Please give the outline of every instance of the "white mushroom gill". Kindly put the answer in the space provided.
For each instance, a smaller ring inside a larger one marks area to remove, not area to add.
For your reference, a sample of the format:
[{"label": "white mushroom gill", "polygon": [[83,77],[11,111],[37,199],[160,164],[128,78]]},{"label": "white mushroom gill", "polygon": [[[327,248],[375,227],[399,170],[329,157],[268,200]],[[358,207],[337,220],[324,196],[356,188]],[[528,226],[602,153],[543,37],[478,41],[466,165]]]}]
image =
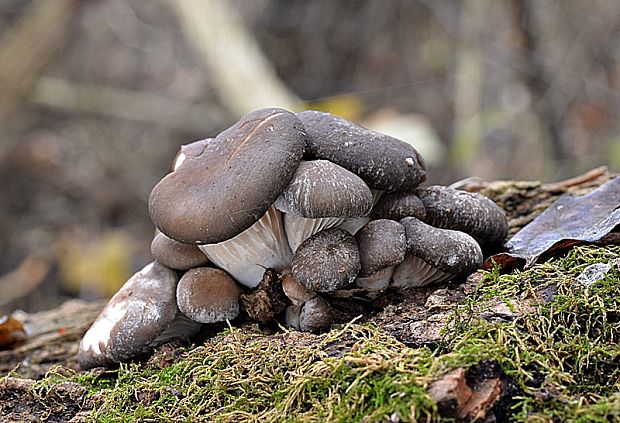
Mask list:
[{"label": "white mushroom gill", "polygon": [[295,252],[301,243],[313,235],[323,230],[338,226],[343,223],[346,219],[341,217],[313,218],[306,218],[290,213],[284,213],[284,227],[290,248],[292,252]]},{"label": "white mushroom gill", "polygon": [[396,266],[390,266],[380,270],[366,277],[358,277],[355,282],[358,287],[370,290],[381,290],[386,289],[389,285]]},{"label": "white mushroom gill", "polygon": [[393,275],[391,286],[403,288],[410,287],[419,287],[428,285],[434,283],[438,283],[447,281],[455,277],[453,274],[444,272],[436,268],[419,258],[407,253],[404,261],[395,267]]},{"label": "white mushroom gill", "polygon": [[290,265],[292,260],[292,253],[287,241],[281,213],[273,207],[270,207],[265,214],[253,225],[235,237],[217,244],[206,244],[199,247],[213,263],[230,274],[239,283],[250,288],[255,288],[260,282],[266,269],[271,268],[280,271]]}]

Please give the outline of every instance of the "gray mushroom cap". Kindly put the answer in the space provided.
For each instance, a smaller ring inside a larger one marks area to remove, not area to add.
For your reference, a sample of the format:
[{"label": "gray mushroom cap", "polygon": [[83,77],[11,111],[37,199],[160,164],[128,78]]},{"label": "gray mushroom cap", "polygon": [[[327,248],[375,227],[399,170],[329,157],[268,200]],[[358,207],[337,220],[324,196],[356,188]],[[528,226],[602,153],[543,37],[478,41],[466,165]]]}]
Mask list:
[{"label": "gray mushroom cap", "polygon": [[386,219],[380,219],[369,222],[358,231],[355,236],[359,249],[361,266],[358,277],[366,277],[378,271],[401,263],[404,259],[406,251],[406,240],[404,227],[398,222]]},{"label": "gray mushroom cap", "polygon": [[472,237],[462,232],[446,229],[435,228],[413,217],[406,217],[400,221],[406,233],[407,252],[413,256],[417,257],[440,271],[454,275],[469,274],[481,266],[483,261],[483,257],[480,247]]},{"label": "gray mushroom cap", "polygon": [[415,194],[403,192],[395,192],[391,193],[387,193],[382,195],[373,209],[373,216],[379,219],[384,219],[399,220],[405,217],[415,217],[424,221],[426,217],[426,211],[423,203]]},{"label": "gray mushroom cap", "polygon": [[294,254],[292,262],[292,273],[295,279],[311,291],[326,292],[334,291],[353,282],[360,269],[360,258],[357,244],[352,235],[342,229],[332,228],[318,233],[309,238],[302,243]]},{"label": "gray mushroom cap", "polygon": [[159,231],[153,239],[151,243],[151,253],[154,259],[170,268],[180,270],[186,270],[195,267],[203,266],[209,263],[209,261],[205,254],[194,244],[183,244],[168,237]]},{"label": "gray mushroom cap", "polygon": [[180,311],[194,321],[202,323],[213,323],[236,318],[239,313],[239,296],[243,291],[226,272],[219,269],[204,267],[188,270],[181,278],[177,287],[177,303]]},{"label": "gray mushroom cap", "polygon": [[491,243],[502,243],[506,238],[508,231],[508,222],[504,211],[490,199],[478,193],[472,193],[442,186],[432,186],[418,189],[416,193],[424,205],[426,212],[425,222],[436,227],[461,231],[473,236],[480,244]]},{"label": "gray mushroom cap", "polygon": [[178,277],[176,272],[155,261],[151,263],[132,276],[110,300],[83,338],[79,345],[78,358],[81,368],[86,369],[99,366],[106,366],[132,358],[148,351],[153,343],[173,322],[177,314],[175,295]]},{"label": "gray mushroom cap", "polygon": [[312,110],[308,110],[296,114],[302,122],[308,136],[306,151],[307,157],[329,160],[351,171],[359,176],[372,188],[391,191],[411,191],[426,179],[425,164],[420,154],[409,144],[384,134],[377,133],[337,116]]},{"label": "gray mushroom cap", "polygon": [[333,313],[331,308],[327,301],[318,296],[307,301],[301,308],[299,316],[299,330],[307,332],[315,332],[329,327],[333,321]]},{"label": "gray mushroom cap", "polygon": [[231,238],[248,228],[263,216],[269,207],[289,183],[302,157],[305,144],[305,135],[302,123],[291,113],[281,109],[262,109],[250,113],[212,140],[206,140],[203,152],[196,156],[187,156],[177,169],[165,177],[153,188],[149,200],[149,211],[154,224],[167,236],[182,243],[215,244]]},{"label": "gray mushroom cap", "polygon": [[373,203],[373,196],[369,188],[361,178],[344,168],[327,160],[301,161],[291,182],[278,198],[275,203],[276,208],[286,213],[291,213],[307,218],[344,217],[355,217],[364,216],[370,213]]}]

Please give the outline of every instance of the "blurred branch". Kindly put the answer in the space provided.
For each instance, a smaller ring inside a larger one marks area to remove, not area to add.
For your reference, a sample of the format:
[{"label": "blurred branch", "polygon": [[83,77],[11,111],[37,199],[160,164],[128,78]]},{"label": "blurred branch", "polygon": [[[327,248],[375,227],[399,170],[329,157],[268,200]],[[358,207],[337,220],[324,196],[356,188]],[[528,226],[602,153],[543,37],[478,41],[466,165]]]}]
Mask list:
[{"label": "blurred branch", "polygon": [[0,307],[4,306],[15,300],[23,297],[33,291],[43,282],[49,271],[49,264],[43,260],[31,257],[28,257],[13,271],[4,275],[0,276],[0,292],[2,292],[2,297],[0,297]]},{"label": "blurred branch", "polygon": [[226,121],[225,112],[211,104],[192,105],[168,96],[109,87],[92,85],[55,78],[43,77],[35,85],[30,96],[30,101],[39,105],[71,111],[86,112],[112,117],[160,125],[177,130],[202,132],[211,131],[215,128],[222,127]]},{"label": "blurred branch", "polygon": [[0,42],[0,122],[5,119],[31,87],[45,67],[54,57],[56,52],[62,44],[69,29],[68,23],[77,9],[78,0],[38,0],[33,2],[23,14],[15,25],[7,31],[7,35]]},{"label": "blurred branch", "polygon": [[283,84],[276,74],[274,67],[263,54],[260,48],[239,17],[225,0],[169,0],[170,5],[177,15],[188,40],[193,43],[213,79],[213,85],[218,92],[221,100],[234,115],[241,115],[258,108],[273,106],[292,108],[299,107],[301,100]]}]

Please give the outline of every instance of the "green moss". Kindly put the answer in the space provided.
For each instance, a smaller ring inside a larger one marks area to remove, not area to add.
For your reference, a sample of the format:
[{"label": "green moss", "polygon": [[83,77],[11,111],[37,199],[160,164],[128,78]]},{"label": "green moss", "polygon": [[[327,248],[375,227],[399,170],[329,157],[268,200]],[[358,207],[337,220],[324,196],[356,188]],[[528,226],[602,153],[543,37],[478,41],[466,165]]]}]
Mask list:
[{"label": "green moss", "polygon": [[[402,421],[440,421],[438,410],[425,390],[432,380],[455,368],[475,366],[484,360],[496,362],[521,393],[512,400],[510,412],[513,421],[575,422],[620,421],[620,275],[615,265],[604,279],[586,288],[574,280],[587,265],[598,262],[613,263],[620,257],[620,247],[591,247],[576,247],[564,257],[539,264],[528,270],[502,275],[497,268],[486,274],[474,294],[455,309],[445,332],[445,341],[435,349],[407,347],[375,326],[350,323],[318,337],[290,332],[269,336],[233,328],[199,347],[185,351],[181,360],[161,370],[138,364],[123,364],[113,378],[108,375],[76,375],[69,378],[88,388],[96,408],[88,418],[99,421],[382,421],[396,413]],[[518,317],[489,318],[491,312],[502,303]],[[517,313],[523,306],[529,310],[524,316]]]}]

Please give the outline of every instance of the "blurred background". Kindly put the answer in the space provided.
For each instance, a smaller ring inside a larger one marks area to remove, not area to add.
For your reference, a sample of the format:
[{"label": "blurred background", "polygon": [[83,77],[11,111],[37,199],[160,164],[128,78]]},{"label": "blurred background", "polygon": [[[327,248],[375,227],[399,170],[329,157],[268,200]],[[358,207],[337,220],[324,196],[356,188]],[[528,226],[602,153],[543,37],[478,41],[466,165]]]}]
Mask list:
[{"label": "blurred background", "polygon": [[217,134],[247,112],[263,106],[279,106],[294,110],[312,108],[331,112],[413,143],[428,161],[431,183],[446,184],[463,178],[560,180],[601,165],[620,170],[620,3],[616,0],[461,0],[289,1],[277,0],[0,0],[0,314],[19,308],[31,311],[53,307],[67,297],[94,299],[112,295],[131,274],[150,261],[149,246],[153,231],[147,212],[147,198],[153,185],[166,173],[180,145]]}]

